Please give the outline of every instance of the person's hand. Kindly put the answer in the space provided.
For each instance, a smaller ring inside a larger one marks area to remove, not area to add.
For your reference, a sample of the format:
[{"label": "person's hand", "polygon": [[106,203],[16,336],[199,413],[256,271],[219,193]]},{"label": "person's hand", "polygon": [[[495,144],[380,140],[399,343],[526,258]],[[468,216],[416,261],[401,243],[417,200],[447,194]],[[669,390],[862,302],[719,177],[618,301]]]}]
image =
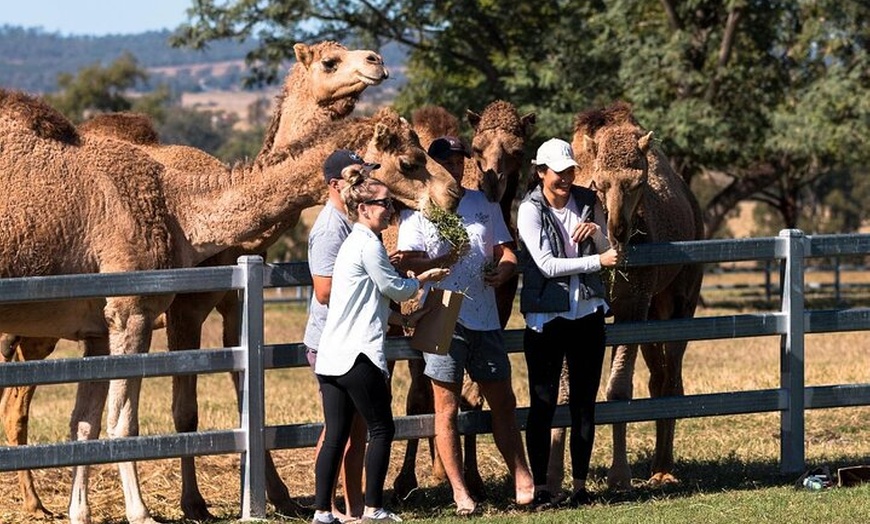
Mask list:
[{"label": "person's hand", "polygon": [[416,326],[420,319],[428,313],[431,309],[430,307],[424,306],[407,314],[405,318],[405,325],[412,328]]},{"label": "person's hand", "polygon": [[600,261],[601,267],[607,268],[616,266],[620,260],[620,256],[617,250],[611,248],[604,252],[600,254]]},{"label": "person's hand", "polygon": [[483,279],[485,284],[492,287],[498,287],[511,278],[516,274],[516,265],[512,263],[499,263],[483,271]]},{"label": "person's hand", "polygon": [[421,283],[430,282],[437,282],[443,280],[451,271],[447,268],[433,268],[423,272],[415,276]]},{"label": "person's hand", "polygon": [[574,230],[571,235],[573,241],[579,244],[580,243],[587,239],[592,238],[600,231],[600,226],[593,222],[581,222]]}]

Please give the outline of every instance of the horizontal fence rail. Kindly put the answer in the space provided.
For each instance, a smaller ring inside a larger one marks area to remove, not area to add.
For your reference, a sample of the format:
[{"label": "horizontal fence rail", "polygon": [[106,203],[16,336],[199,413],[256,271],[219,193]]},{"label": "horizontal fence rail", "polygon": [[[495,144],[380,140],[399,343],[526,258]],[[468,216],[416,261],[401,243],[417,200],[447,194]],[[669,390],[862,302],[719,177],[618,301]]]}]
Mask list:
[{"label": "horizontal fence rail", "polygon": [[[302,343],[264,345],[262,313],[265,289],[312,285],[306,262],[263,265],[259,257],[242,257],[236,266],[99,274],[0,279],[0,304],[135,295],[155,295],[204,291],[237,290],[243,295],[243,339],[238,347],[140,355],[106,356],[3,364],[0,387],[235,371],[244,376],[240,427],[228,430],[1,448],[0,471],[217,454],[238,453],[242,454],[242,515],[244,519],[265,517],[264,474],[260,450],[308,447],[315,445],[322,423],[264,426],[263,370],[308,366]],[[803,338],[806,333],[870,330],[870,309],[850,309],[803,311],[803,261],[807,258],[870,254],[870,235],[835,235],[805,236],[796,230],[785,230],[779,237],[634,245],[627,252],[627,266],[640,266],[757,260],[779,262],[784,276],[781,311],[675,320],[610,324],[607,328],[607,345],[767,336],[781,337],[783,378],[779,389],[734,392],[598,403],[596,424],[772,412],[782,414],[781,468],[789,473],[804,469],[803,410],[870,405],[870,384],[859,384],[807,387],[803,383]],[[433,415],[396,417],[397,439],[421,438],[435,435]],[[465,434],[492,432],[489,411],[461,413],[458,430]],[[420,359],[404,338],[389,338],[386,345],[388,360]],[[505,336],[509,352],[522,351],[522,330],[507,330]],[[566,407],[559,407],[553,425],[567,427],[571,419]],[[517,408],[518,422],[525,428],[527,408]]]}]

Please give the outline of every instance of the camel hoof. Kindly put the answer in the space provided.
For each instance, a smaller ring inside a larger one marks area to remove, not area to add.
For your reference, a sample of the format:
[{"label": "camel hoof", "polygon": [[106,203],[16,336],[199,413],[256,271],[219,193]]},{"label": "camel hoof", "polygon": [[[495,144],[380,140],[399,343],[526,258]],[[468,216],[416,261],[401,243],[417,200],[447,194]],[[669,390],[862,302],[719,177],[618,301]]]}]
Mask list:
[{"label": "camel hoof", "polygon": [[201,521],[214,520],[215,518],[207,509],[204,500],[200,499],[197,503],[182,503],[182,511],[185,518],[190,520]]},{"label": "camel hoof", "polygon": [[411,475],[401,474],[395,478],[393,486],[394,494],[398,499],[403,500],[407,499],[419,486],[416,476],[412,474]]},{"label": "camel hoof", "polygon": [[607,476],[607,485],[609,489],[619,491],[629,491],[632,489],[631,478],[631,473],[629,469],[618,469],[611,468]]},{"label": "camel hoof", "polygon": [[274,507],[276,513],[283,516],[295,518],[305,518],[309,516],[310,510],[307,508],[296,502],[288,498],[280,501],[270,501]]},{"label": "camel hoof", "polygon": [[466,485],[472,497],[475,501],[480,501],[486,499],[486,487],[484,482],[477,471],[473,473],[466,471],[465,478]]},{"label": "camel hoof", "polygon": [[659,472],[654,474],[648,481],[648,485],[652,487],[662,487],[666,485],[671,485],[680,483],[678,479],[670,473]]},{"label": "camel hoof", "polygon": [[42,503],[40,503],[34,506],[25,508],[25,513],[33,519],[54,519],[54,513],[45,508]]}]

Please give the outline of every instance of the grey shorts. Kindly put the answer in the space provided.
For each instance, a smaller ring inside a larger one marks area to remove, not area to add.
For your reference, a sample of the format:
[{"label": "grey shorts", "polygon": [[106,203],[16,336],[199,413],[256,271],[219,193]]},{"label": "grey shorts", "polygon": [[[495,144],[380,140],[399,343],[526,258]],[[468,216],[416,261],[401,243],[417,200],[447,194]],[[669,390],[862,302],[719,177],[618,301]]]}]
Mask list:
[{"label": "grey shorts", "polygon": [[471,379],[477,382],[511,380],[511,365],[506,350],[502,329],[484,331],[472,330],[457,323],[448,354],[442,355],[424,353],[425,367],[424,374],[434,380],[447,383],[462,384],[463,374],[466,369]]}]

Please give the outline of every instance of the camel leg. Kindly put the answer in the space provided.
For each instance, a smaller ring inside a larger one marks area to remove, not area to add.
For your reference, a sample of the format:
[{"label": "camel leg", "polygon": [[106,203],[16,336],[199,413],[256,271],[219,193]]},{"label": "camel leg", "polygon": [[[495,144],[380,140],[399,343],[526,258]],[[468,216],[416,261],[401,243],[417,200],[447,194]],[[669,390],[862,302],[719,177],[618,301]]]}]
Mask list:
[{"label": "camel leg", "polygon": [[[10,446],[21,445],[26,445],[28,440],[29,409],[36,386],[30,386],[11,387],[4,391],[0,403],[0,410],[3,414],[7,441]],[[34,518],[47,518],[54,514],[45,508],[36,491],[33,476],[31,470],[19,470],[18,477],[23,503],[23,511],[28,515]],[[17,361],[42,360],[53,352],[57,339],[49,338],[20,338],[14,357]]]},{"label": "camel leg", "polygon": [[[78,384],[75,405],[72,413],[70,425],[70,436],[72,440],[92,440],[98,438],[101,430],[101,422],[103,409],[108,393],[109,383],[105,381],[97,382],[82,382]],[[68,511],[71,524],[90,524],[91,520],[90,509],[87,498],[89,471],[90,467],[86,465],[72,467],[72,487],[69,507]],[[104,338],[86,340],[82,343],[84,356],[107,355],[109,351],[108,339]]]},{"label": "camel leg", "polygon": [[[557,427],[551,429],[551,446],[547,474],[547,489],[554,496],[558,496],[562,491],[565,470],[564,465],[566,435],[567,431],[565,427]],[[563,360],[559,383],[557,402],[558,406],[568,403],[569,391],[567,361]]]},{"label": "camel leg", "polygon": [[[147,353],[150,348],[154,320],[161,310],[162,298],[145,299],[137,297],[114,297],[108,299],[105,309],[109,332],[109,347],[111,355],[137,354]],[[129,378],[110,380],[107,404],[107,432],[110,439],[139,435],[139,401],[142,378]],[[118,468],[125,497],[126,517],[130,524],[156,524],[142,500],[137,469],[135,462],[120,462]]]},{"label": "camel leg", "polygon": [[[650,371],[649,389],[651,397],[682,396],[684,392],[682,377],[682,362],[686,346],[686,341],[663,344],[646,344],[642,346],[642,352]],[[649,481],[651,485],[659,486],[665,484],[679,482],[673,474],[674,462],[673,445],[676,419],[662,419],[656,421],[656,446],[652,466],[652,474]]]},{"label": "camel leg", "polygon": [[[167,344],[170,351],[197,349],[201,347],[201,327],[214,302],[208,294],[186,294],[176,296],[166,313]],[[195,432],[198,427],[197,375],[177,375],[172,377],[173,390],[172,395],[172,410],[174,426],[177,432]],[[180,457],[182,479],[181,508],[185,517],[192,520],[207,520],[213,518],[199,489],[196,474],[194,457]]]},{"label": "camel leg", "polygon": [[[641,349],[645,361],[650,371],[649,388],[651,397],[683,396],[684,392],[682,368],[687,341],[671,341],[671,342],[643,345]],[[703,273],[699,266],[687,266],[666,291],[653,299],[649,317],[657,319],[688,318],[693,316],[697,305]],[[679,482],[673,473],[674,463],[673,445],[676,420],[672,419],[656,420],[656,446],[652,466],[651,485],[660,485]]]},{"label": "camel leg", "polygon": [[[631,400],[633,393],[633,386],[632,382],[638,349],[636,345],[624,345],[613,348],[611,363],[611,371],[606,390],[606,401],[623,400]],[[607,483],[610,488],[617,489],[631,489],[631,470],[627,459],[626,428],[626,423],[613,424],[613,437],[612,462],[607,477]]]},{"label": "camel leg", "polygon": [[[464,474],[467,488],[474,499],[480,501],[485,497],[486,491],[485,485],[480,475],[477,457],[477,434],[469,434],[464,437]],[[475,410],[480,412],[483,408],[484,399],[481,393],[479,384],[471,380],[466,373],[460,399],[460,410],[465,411]]]},{"label": "camel leg", "polygon": [[[278,473],[270,451],[266,449],[265,458],[265,472],[266,496],[278,512],[284,515],[299,515],[304,512],[304,508],[291,499],[288,489]],[[222,342],[225,348],[235,346],[240,343],[241,331],[240,305],[238,293],[231,292],[225,294],[217,305],[217,309],[222,317]],[[241,377],[239,373],[230,373],[237,392],[237,401],[239,406],[241,405],[240,388],[240,381]]]},{"label": "camel leg", "polygon": [[[421,359],[413,359],[408,361],[410,381],[406,403],[406,415],[412,415],[434,413],[434,402],[433,393],[430,381],[424,374],[425,362]],[[393,488],[396,495],[400,498],[405,498],[418,487],[418,480],[416,474],[416,460],[419,444],[419,439],[408,439],[406,443],[406,448],[401,469],[394,481]],[[430,455],[433,461],[433,467],[436,459],[440,465],[432,440],[430,439]],[[441,465],[442,481],[446,479]]]}]

